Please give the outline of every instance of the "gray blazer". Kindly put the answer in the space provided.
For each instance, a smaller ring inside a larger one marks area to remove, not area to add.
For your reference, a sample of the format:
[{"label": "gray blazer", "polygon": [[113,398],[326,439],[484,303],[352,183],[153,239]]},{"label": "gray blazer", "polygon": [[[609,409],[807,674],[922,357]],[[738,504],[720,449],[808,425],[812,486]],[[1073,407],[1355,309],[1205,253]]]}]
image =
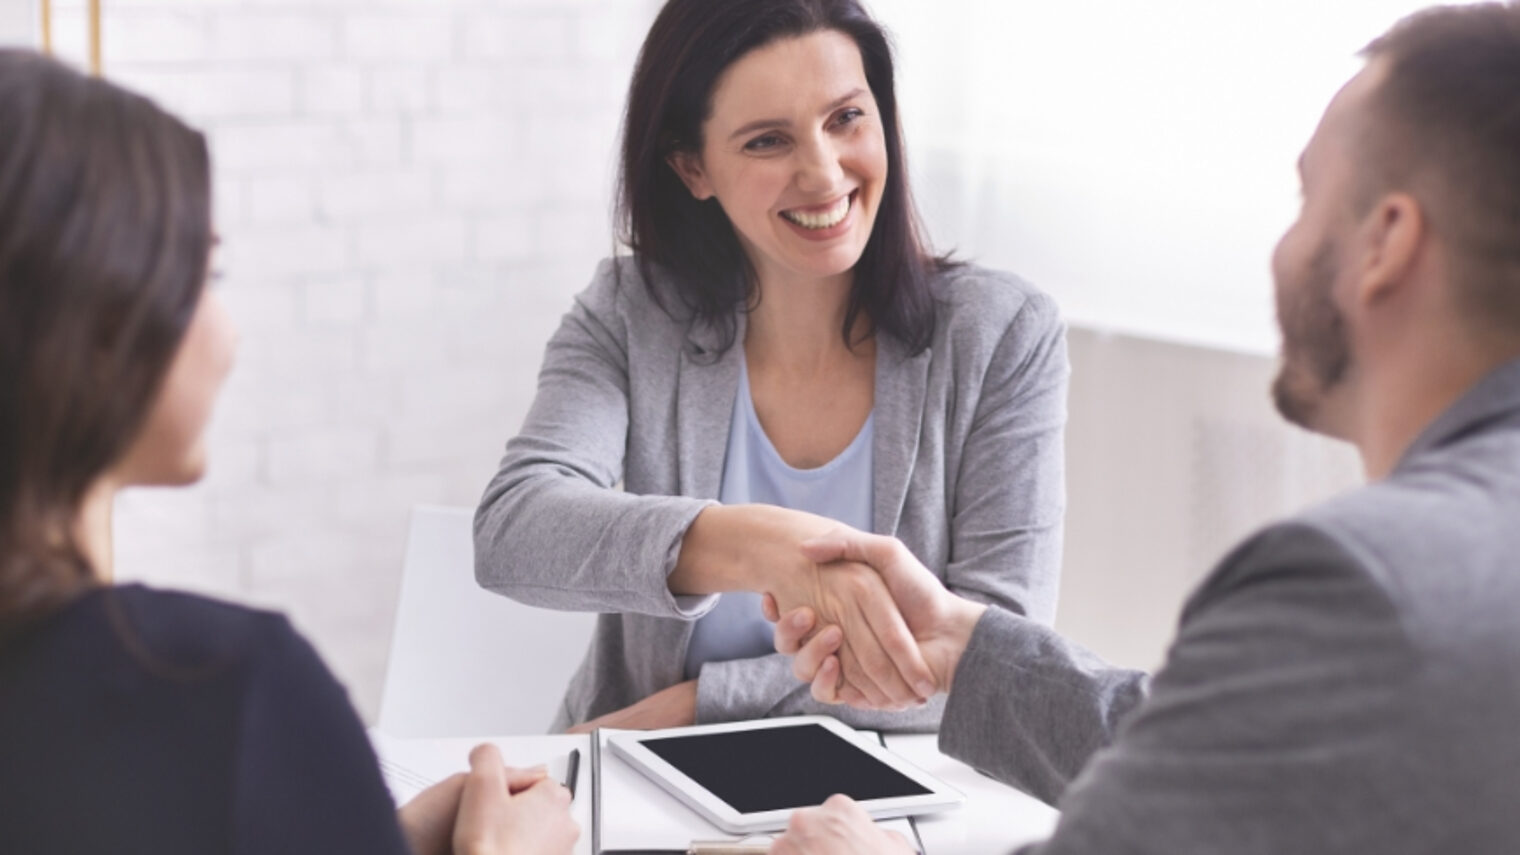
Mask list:
[{"label": "gray blazer", "polygon": [[1052,839],[1028,853],[1117,853],[1275,855],[1520,852],[1520,361],[1493,372],[1424,431],[1389,477],[1265,530],[1227,556],[1190,599],[1167,661],[1147,691],[1145,675],[1113,669],[1040,625],[992,608],[979,625],[955,676],[940,736],[942,749],[1051,801],[1059,797],[1063,814]]},{"label": "gray blazer", "polygon": [[[674,597],[667,586],[686,528],[718,496],[741,361],[738,345],[718,356],[715,329],[673,318],[652,300],[631,259],[605,262],[548,343],[534,404],[482,498],[476,519],[476,574],[480,585],[531,605],[602,613],[590,649],[570,684],[556,728],[614,711],[681,681],[693,621],[714,605],[716,597]],[[956,592],[1047,624],[1054,618],[1064,506],[1063,443],[1068,372],[1063,328],[1052,300],[1013,276],[967,267],[940,277],[938,318],[931,347],[913,357],[887,335],[878,340],[874,446],[874,531],[897,535]],[[775,655],[705,665],[699,676],[698,720],[704,722],[826,711],[864,726],[899,730],[936,728],[943,703],[899,714],[845,712],[819,706],[791,675],[788,659]],[[665,306],[682,305],[669,287],[659,282]]]}]

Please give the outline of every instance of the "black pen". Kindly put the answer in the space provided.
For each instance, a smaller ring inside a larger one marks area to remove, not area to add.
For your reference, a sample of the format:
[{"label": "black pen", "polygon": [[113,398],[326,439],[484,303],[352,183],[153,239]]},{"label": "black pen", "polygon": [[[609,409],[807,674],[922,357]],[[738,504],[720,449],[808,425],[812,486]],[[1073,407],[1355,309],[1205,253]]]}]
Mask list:
[{"label": "black pen", "polygon": [[563,784],[569,791],[573,801],[576,791],[576,787],[580,757],[580,753],[578,749],[572,749],[569,755],[568,759],[566,776]]}]

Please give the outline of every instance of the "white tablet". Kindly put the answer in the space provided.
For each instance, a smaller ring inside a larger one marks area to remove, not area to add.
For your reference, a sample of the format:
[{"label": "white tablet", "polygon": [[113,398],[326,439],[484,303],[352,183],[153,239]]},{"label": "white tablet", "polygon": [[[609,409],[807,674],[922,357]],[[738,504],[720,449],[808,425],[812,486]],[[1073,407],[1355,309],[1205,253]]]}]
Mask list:
[{"label": "white tablet", "polygon": [[820,805],[830,796],[842,793],[856,800],[876,819],[934,813],[963,804],[964,796],[846,725],[825,716],[805,716],[614,734],[607,738],[614,751],[656,783],[725,831],[743,834],[784,829],[793,810]]}]

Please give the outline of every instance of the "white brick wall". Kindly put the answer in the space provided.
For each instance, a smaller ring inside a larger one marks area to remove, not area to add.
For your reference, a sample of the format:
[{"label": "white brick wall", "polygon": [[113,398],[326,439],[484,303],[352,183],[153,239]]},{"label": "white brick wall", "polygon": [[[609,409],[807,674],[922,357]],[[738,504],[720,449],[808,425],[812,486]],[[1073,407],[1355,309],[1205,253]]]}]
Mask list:
[{"label": "white brick wall", "polygon": [[[215,162],[222,291],[242,329],[240,358],[211,431],[212,470],[206,482],[188,491],[140,491],[122,497],[116,522],[120,577],[190,587],[288,610],[348,684],[361,711],[373,717],[383,672],[408,510],[414,502],[473,504],[531,399],[542,344],[612,241],[607,217],[619,113],[635,51],[658,3],[646,0],[114,0],[105,4],[104,53],[107,76],[156,98],[210,134]],[[57,0],[55,32],[60,54],[82,63],[86,30],[82,0]]]}]

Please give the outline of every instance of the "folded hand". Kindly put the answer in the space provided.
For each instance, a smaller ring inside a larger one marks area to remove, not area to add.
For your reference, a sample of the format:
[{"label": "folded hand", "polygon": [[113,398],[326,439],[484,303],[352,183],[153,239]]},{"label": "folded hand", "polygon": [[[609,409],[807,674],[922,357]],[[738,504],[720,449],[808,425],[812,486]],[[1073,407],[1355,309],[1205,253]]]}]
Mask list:
[{"label": "folded hand", "polygon": [[566,855],[579,835],[579,826],[569,817],[569,792],[548,776],[546,768],[515,769],[504,766],[499,751],[492,745],[480,745],[470,754],[471,772],[454,775],[422,792],[398,810],[398,821],[412,851],[420,855],[494,855],[506,852],[521,852],[536,855]]},{"label": "folded hand", "polygon": [[579,825],[570,817],[571,798],[567,788],[545,774],[523,788],[518,786],[526,782],[522,773],[504,767],[498,749],[486,743],[477,747],[470,755],[472,769],[464,785],[453,835],[453,851],[466,855],[569,855],[580,834]]}]

